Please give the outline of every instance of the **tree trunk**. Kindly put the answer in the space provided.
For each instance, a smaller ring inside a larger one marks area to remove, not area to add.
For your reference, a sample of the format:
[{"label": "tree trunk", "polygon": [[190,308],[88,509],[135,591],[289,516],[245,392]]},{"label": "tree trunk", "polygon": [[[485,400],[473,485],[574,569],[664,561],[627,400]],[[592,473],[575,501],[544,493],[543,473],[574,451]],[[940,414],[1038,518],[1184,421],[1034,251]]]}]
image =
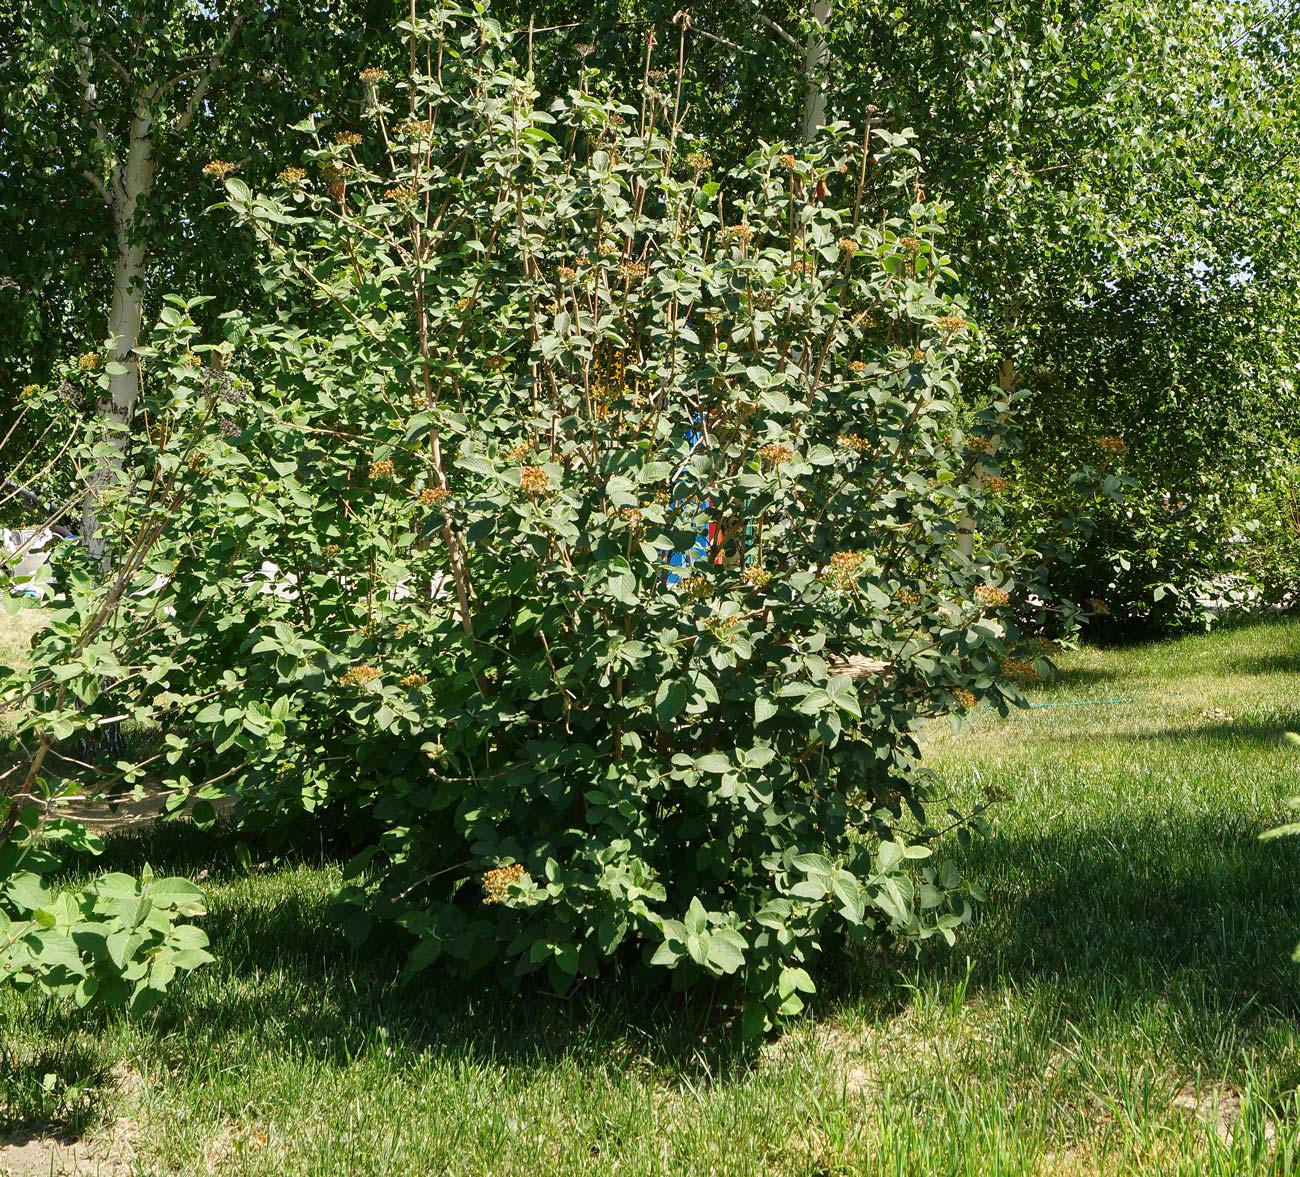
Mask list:
[{"label": "tree trunk", "polygon": [[129,145],[124,161],[117,161],[109,190],[115,241],[113,283],[107,333],[111,343],[105,359],[112,365],[108,377],[108,396],[98,404],[99,418],[109,426],[110,441],[117,454],[103,457],[91,472],[82,509],[83,541],[89,554],[106,565],[109,557],[99,520],[99,501],[104,491],[117,480],[140,385],[137,352],[142,324],[147,255],[141,218],[141,205],[152,189],[156,173],[154,154],[154,117],[149,100],[140,99],[133,112]]},{"label": "tree trunk", "polygon": [[811,0],[811,25],[808,32],[803,55],[803,72],[805,87],[805,97],[801,130],[801,140],[806,143],[811,141],[825,124],[826,103],[825,76],[831,53],[827,33],[830,23],[833,0]]}]

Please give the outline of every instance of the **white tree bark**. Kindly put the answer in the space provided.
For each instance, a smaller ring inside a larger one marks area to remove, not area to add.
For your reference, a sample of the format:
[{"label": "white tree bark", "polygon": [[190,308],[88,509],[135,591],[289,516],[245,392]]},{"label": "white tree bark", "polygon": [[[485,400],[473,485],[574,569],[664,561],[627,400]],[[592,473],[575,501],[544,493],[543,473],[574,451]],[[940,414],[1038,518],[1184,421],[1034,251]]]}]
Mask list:
[{"label": "white tree bark", "polygon": [[811,21],[803,51],[803,73],[805,88],[805,96],[801,129],[801,140],[806,143],[811,141],[825,124],[826,102],[826,72],[830,57],[828,34],[832,13],[833,0],[812,0],[810,17]]},{"label": "white tree bark", "polygon": [[108,558],[99,520],[100,497],[116,480],[140,386],[137,354],[143,318],[147,252],[143,234],[142,205],[153,188],[156,172],[154,144],[156,126],[153,105],[157,99],[157,92],[138,99],[131,118],[129,143],[124,159],[115,160],[106,194],[114,225],[115,257],[107,333],[110,340],[108,397],[99,404],[99,418],[109,424],[116,458],[107,458],[91,472],[82,509],[82,539],[89,554],[102,561]]},{"label": "white tree bark", "polygon": [[[98,405],[99,418],[108,424],[115,455],[105,456],[87,476],[87,490],[82,506],[82,537],[88,551],[106,567],[110,558],[99,522],[102,492],[117,480],[141,383],[137,353],[142,327],[149,246],[145,206],[154,185],[158,167],[155,150],[159,133],[182,136],[207,101],[210,86],[239,34],[245,13],[235,14],[224,36],[214,45],[205,66],[198,71],[187,68],[169,79],[133,75],[115,56],[95,45],[86,19],[75,17],[78,80],[91,148],[91,164],[80,172],[102,198],[112,218],[114,238],[114,268],[107,331],[110,340],[107,396]],[[96,74],[105,62],[126,86],[132,102],[125,146],[117,139],[121,129],[105,121]],[[160,124],[164,95],[173,95],[186,80],[194,80],[185,107]]]},{"label": "white tree bark", "polygon": [[120,164],[113,188],[113,207],[116,253],[108,333],[113,342],[111,356],[125,371],[109,375],[109,388],[113,415],[125,422],[129,419],[139,392],[139,370],[135,353],[142,326],[146,251],[143,240],[142,205],[151,192],[156,174],[154,151],[155,120],[150,106],[156,95],[138,101],[131,121],[130,142],[125,161]]}]

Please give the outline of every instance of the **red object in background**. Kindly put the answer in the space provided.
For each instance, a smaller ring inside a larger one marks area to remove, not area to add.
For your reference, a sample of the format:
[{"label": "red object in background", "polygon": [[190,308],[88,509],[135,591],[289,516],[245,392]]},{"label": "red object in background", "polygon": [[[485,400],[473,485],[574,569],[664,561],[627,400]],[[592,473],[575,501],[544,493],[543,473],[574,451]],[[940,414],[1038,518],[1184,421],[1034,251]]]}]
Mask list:
[{"label": "red object in background", "polygon": [[724,559],[722,547],[725,540],[720,524],[712,522],[708,524],[707,537],[710,551],[716,553],[712,559],[712,563],[721,565]]}]

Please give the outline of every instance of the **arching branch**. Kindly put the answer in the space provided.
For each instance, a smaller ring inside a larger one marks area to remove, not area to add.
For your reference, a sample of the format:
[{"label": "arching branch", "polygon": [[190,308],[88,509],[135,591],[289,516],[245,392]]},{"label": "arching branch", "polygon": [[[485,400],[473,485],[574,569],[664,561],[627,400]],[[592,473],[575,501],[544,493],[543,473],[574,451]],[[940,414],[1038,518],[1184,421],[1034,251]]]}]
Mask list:
[{"label": "arching branch", "polygon": [[[184,110],[180,114],[172,128],[178,134],[184,134],[205,99],[214,76],[223,63],[225,57],[240,31],[244,18],[242,13],[234,18],[226,35],[214,49],[205,67],[194,86]],[[168,85],[175,85],[186,74],[174,79]]]}]

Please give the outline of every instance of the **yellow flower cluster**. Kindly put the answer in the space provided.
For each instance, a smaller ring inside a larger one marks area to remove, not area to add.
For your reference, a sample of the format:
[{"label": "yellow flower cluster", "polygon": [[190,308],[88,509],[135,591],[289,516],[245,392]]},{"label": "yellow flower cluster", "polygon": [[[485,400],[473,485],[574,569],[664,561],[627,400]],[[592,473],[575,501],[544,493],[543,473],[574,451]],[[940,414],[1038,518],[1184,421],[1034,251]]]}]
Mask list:
[{"label": "yellow flower cluster", "polygon": [[389,459],[381,459],[371,462],[369,470],[369,475],[372,480],[390,479],[394,477],[395,471],[394,463]]},{"label": "yellow flower cluster", "polygon": [[202,172],[206,177],[217,179],[224,179],[236,170],[236,165],[227,161],[216,159],[204,165]]},{"label": "yellow flower cluster", "polygon": [[1004,675],[1010,679],[1020,681],[1038,681],[1041,677],[1032,662],[1016,659],[1007,659],[1002,661],[1001,668]]},{"label": "yellow flower cluster", "polygon": [[491,869],[483,874],[481,882],[485,897],[484,902],[488,904],[500,903],[508,897],[510,885],[523,881],[528,876],[522,864],[512,864],[508,866]]},{"label": "yellow flower cluster", "polygon": [[863,360],[853,360],[848,365],[850,370],[856,375],[863,375],[866,371],[868,366]]},{"label": "yellow flower cluster", "polygon": [[303,183],[306,179],[306,173],[304,169],[297,167],[287,167],[278,174],[279,181],[288,186],[294,186]]},{"label": "yellow flower cluster", "polygon": [[794,155],[789,153],[785,153],[778,157],[778,163],[783,167],[789,170],[793,170],[797,165],[797,161]]},{"label": "yellow flower cluster", "polygon": [[937,320],[938,325],[948,334],[954,334],[964,329],[967,325],[966,321],[961,317],[956,315],[942,315]]},{"label": "yellow flower cluster", "polygon": [[914,255],[919,253],[924,247],[922,242],[912,235],[899,238],[898,244],[905,251]]},{"label": "yellow flower cluster", "polygon": [[1005,477],[997,476],[990,476],[985,479],[985,484],[988,490],[994,493],[1001,493],[1007,491],[1012,485],[1011,481]]},{"label": "yellow flower cluster", "polygon": [[597,247],[597,253],[602,256],[609,257],[617,255],[621,252],[620,248],[612,241],[602,240]]},{"label": "yellow flower cluster", "polygon": [[352,667],[339,678],[339,684],[345,686],[364,686],[374,681],[380,677],[380,672],[378,668],[366,665]]},{"label": "yellow flower cluster", "polygon": [[334,138],[334,145],[341,148],[354,147],[360,145],[362,141],[362,135],[356,132],[342,132]]},{"label": "yellow flower cluster", "polygon": [[713,161],[706,155],[697,152],[693,152],[687,156],[687,165],[695,172],[700,172],[705,171],[711,168]]},{"label": "yellow flower cluster", "polygon": [[413,184],[405,182],[390,186],[386,193],[387,198],[396,203],[413,202],[419,197],[419,189]]},{"label": "yellow flower cluster", "polygon": [[418,503],[423,506],[432,506],[441,504],[448,499],[449,493],[446,489],[435,487],[423,489],[418,496]]},{"label": "yellow flower cluster", "polygon": [[618,513],[620,519],[627,523],[634,529],[641,527],[642,518],[641,511],[634,507],[626,506],[621,508]]},{"label": "yellow flower cluster", "polygon": [[400,681],[402,686],[411,687],[416,687],[424,685],[428,680],[425,674],[417,672],[413,672],[404,676]]},{"label": "yellow flower cluster", "polygon": [[550,488],[550,478],[548,474],[542,467],[534,465],[524,465],[521,471],[521,486],[528,495],[539,496],[547,492]]},{"label": "yellow flower cluster", "polygon": [[[626,359],[625,350],[603,343],[597,350],[592,364],[592,388],[597,405],[597,416],[602,418],[608,415],[608,406],[610,402],[626,395],[629,391],[629,384],[626,374]],[[635,379],[631,385],[631,391],[635,393],[637,385]]]},{"label": "yellow flower cluster", "polygon": [[842,591],[851,588],[855,582],[863,565],[868,558],[867,553],[859,551],[841,551],[832,555],[823,577],[832,587]]},{"label": "yellow flower cluster", "polygon": [[975,695],[970,690],[963,688],[958,688],[953,691],[954,697],[963,708],[969,709],[975,707],[978,701]]},{"label": "yellow flower cluster", "polygon": [[1098,438],[1096,442],[1098,448],[1109,454],[1118,455],[1128,452],[1129,447],[1123,439],[1114,435],[1107,435]]},{"label": "yellow flower cluster", "polygon": [[564,283],[570,284],[576,281],[578,276],[577,272],[573,267],[566,265],[562,265],[557,268],[556,274],[559,280]]},{"label": "yellow flower cluster", "polygon": [[727,234],[742,244],[748,243],[751,239],[753,235],[753,230],[751,226],[741,223],[729,227],[726,231]]},{"label": "yellow flower cluster", "polygon": [[647,269],[644,263],[632,261],[625,261],[619,267],[619,273],[625,280],[630,282],[639,280],[645,277]]},{"label": "yellow flower cluster", "polygon": [[78,366],[81,371],[87,372],[96,370],[101,366],[102,358],[100,354],[96,352],[90,352],[80,356],[78,360]]},{"label": "yellow flower cluster", "polygon": [[30,383],[22,387],[20,394],[21,399],[26,400],[30,399],[40,393],[42,387],[38,384]]},{"label": "yellow flower cluster", "polygon": [[372,85],[387,79],[388,75],[387,71],[381,68],[372,67],[361,70],[359,74],[359,79],[368,84]]},{"label": "yellow flower cluster", "polygon": [[757,452],[759,458],[775,467],[779,467],[793,458],[794,452],[789,446],[779,443],[767,443],[759,448]]},{"label": "yellow flower cluster", "polygon": [[843,238],[838,243],[840,251],[845,254],[851,256],[860,250],[860,245],[857,240],[850,238]]},{"label": "yellow flower cluster", "polygon": [[986,608],[998,608],[1006,605],[1010,598],[1006,591],[994,586],[981,585],[974,588],[973,595],[978,604]]},{"label": "yellow flower cluster", "polygon": [[324,546],[321,553],[328,559],[332,559],[340,554],[341,549],[339,544],[331,543]]},{"label": "yellow flower cluster", "polygon": [[841,447],[860,454],[870,451],[872,444],[869,439],[853,435],[840,434],[837,438],[837,444]]},{"label": "yellow flower cluster", "polygon": [[759,565],[752,565],[745,568],[741,574],[741,580],[750,587],[758,589],[764,588],[770,583],[773,573]]},{"label": "yellow flower cluster", "polygon": [[724,617],[718,616],[712,617],[707,621],[706,626],[714,638],[725,644],[730,641],[741,620],[739,616],[732,615]]}]

